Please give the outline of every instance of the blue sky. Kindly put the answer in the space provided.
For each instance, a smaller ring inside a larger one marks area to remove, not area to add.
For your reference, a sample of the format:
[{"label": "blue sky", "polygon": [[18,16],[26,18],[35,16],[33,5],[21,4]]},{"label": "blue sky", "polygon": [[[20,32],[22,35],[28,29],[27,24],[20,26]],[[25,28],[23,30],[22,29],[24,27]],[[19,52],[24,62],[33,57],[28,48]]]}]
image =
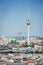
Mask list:
[{"label": "blue sky", "polygon": [[13,36],[17,36],[18,34],[18,32],[22,32],[23,37],[24,36],[27,36],[27,21],[29,17],[30,21],[30,24],[31,22],[30,27],[30,36],[43,36],[43,0],[0,0],[0,35]]}]

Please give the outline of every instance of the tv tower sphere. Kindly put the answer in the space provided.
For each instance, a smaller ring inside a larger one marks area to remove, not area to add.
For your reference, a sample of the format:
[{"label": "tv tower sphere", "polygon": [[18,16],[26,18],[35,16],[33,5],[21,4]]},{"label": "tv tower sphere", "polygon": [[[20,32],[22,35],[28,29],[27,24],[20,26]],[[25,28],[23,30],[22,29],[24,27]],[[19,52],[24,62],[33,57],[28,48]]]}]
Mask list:
[{"label": "tv tower sphere", "polygon": [[30,20],[28,19],[27,25],[30,25]]},{"label": "tv tower sphere", "polygon": [[27,23],[28,27],[28,44],[30,44],[29,33],[30,35],[30,22],[29,18]]}]

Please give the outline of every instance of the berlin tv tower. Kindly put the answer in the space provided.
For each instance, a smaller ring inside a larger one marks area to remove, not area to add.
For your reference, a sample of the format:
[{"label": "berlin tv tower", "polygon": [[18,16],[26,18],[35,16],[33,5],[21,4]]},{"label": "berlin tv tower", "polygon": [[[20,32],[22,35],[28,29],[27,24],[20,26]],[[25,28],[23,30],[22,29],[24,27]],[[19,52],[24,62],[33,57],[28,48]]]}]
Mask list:
[{"label": "berlin tv tower", "polygon": [[30,32],[30,22],[29,18],[27,23],[28,29],[28,44],[30,44],[29,36]]}]

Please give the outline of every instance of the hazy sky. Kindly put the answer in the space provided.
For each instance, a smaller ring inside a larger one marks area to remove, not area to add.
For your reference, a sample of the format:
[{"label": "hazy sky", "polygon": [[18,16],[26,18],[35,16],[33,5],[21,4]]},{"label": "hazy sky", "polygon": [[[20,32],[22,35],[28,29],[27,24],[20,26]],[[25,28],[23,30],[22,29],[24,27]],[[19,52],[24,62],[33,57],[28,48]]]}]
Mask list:
[{"label": "hazy sky", "polygon": [[0,35],[4,35],[8,36],[12,35],[10,36],[17,36],[18,34],[18,32],[22,32],[22,35],[27,36],[27,21],[29,17],[30,21],[30,24],[31,22],[30,27],[30,36],[43,36],[43,0],[0,0]]}]

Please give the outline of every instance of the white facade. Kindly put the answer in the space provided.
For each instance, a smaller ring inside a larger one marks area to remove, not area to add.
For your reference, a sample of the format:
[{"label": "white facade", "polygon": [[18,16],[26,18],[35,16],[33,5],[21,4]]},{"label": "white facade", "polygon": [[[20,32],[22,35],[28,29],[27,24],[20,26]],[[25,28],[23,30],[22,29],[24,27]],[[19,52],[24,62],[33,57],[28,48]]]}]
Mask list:
[{"label": "white facade", "polygon": [[30,30],[30,22],[29,19],[27,23],[28,27],[28,44],[30,44],[30,38],[29,40]]}]

